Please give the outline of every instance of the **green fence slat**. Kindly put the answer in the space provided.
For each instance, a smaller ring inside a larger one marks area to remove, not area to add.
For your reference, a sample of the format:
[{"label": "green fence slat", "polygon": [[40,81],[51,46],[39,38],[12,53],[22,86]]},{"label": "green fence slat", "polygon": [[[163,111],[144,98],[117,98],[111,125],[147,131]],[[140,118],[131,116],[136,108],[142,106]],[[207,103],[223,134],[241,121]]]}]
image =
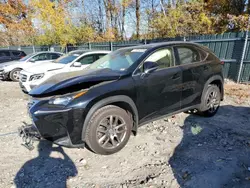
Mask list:
[{"label": "green fence slat", "polygon": [[[229,78],[235,80],[237,79],[239,68],[241,58],[244,44],[245,32],[227,32],[229,33],[218,34],[186,36],[186,40],[189,41],[196,42],[209,48],[220,58],[226,60],[232,60],[232,62],[226,61],[223,67],[223,73],[225,78]],[[68,47],[68,51],[79,49],[82,50],[87,49],[91,46],[92,50],[111,50],[111,42],[95,42],[93,43],[86,43]],[[242,72],[241,81],[250,81],[250,39],[248,40],[246,51],[245,58],[243,66]],[[114,51],[121,48],[130,46],[143,45],[145,44],[145,40],[132,40],[130,41],[118,41],[112,42],[112,47]],[[175,41],[179,41],[183,40],[183,37],[176,37],[174,38],[166,38],[148,39],[147,44],[160,42]],[[27,54],[33,53],[33,46],[21,46],[21,49]],[[43,51],[48,51],[50,48],[47,46],[34,46],[36,52]],[[64,52],[64,48],[58,45],[53,45],[54,51]],[[20,48],[19,46],[10,46],[9,49],[15,50]],[[8,49],[8,47],[0,47],[0,49]]]}]

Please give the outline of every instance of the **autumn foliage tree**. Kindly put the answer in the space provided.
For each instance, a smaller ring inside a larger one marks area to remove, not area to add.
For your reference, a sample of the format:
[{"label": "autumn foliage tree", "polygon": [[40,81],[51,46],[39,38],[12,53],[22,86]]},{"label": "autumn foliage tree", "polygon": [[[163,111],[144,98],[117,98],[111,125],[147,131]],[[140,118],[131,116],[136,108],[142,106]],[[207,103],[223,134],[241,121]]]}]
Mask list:
[{"label": "autumn foliage tree", "polygon": [[28,6],[23,3],[23,1],[19,0],[9,0],[0,3],[0,34],[1,32],[0,39],[1,43],[5,45],[19,45],[30,44],[32,40],[32,37],[34,33],[34,29],[33,29],[30,17],[26,14],[28,14]]},{"label": "autumn foliage tree", "polygon": [[0,45],[4,46],[11,45],[24,45],[28,44],[45,45],[51,45],[56,44],[64,46],[68,44],[77,44],[89,42],[96,42],[115,41],[131,39],[139,39],[165,37],[171,37],[229,32],[234,32],[246,30],[248,22],[248,16],[250,8],[250,4],[248,0],[83,0],[4,0],[0,0]]},{"label": "autumn foliage tree", "polygon": [[44,45],[59,44],[65,46],[68,44],[74,44],[82,42],[83,40],[86,41],[91,40],[93,36],[93,31],[91,27],[86,24],[80,26],[76,26],[73,24],[69,14],[67,11],[67,4],[71,1],[67,0],[55,1],[53,2],[49,0],[31,0],[29,4],[33,7],[32,10],[32,17],[37,20],[41,22],[39,25],[41,27],[39,31],[40,32],[36,40],[37,44]]},{"label": "autumn foliage tree", "polygon": [[176,8],[168,7],[165,13],[162,13],[162,11],[155,12],[152,19],[150,23],[150,27],[154,28],[155,37],[168,37],[185,36],[197,34],[204,34],[213,33],[214,31],[212,19],[208,15],[207,11],[204,8],[203,3],[197,2],[176,5]]}]

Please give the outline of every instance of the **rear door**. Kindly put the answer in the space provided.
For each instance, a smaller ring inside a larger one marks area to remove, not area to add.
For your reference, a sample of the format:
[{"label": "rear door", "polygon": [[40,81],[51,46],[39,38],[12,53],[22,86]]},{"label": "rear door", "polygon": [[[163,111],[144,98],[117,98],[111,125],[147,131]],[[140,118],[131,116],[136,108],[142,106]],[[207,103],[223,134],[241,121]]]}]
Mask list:
[{"label": "rear door", "polygon": [[207,78],[211,71],[211,69],[210,64],[205,61],[206,58],[208,54],[197,47],[190,45],[181,45],[175,47],[175,51],[177,59],[177,63],[181,69],[182,71],[182,88],[181,107],[182,109],[191,106],[195,105],[200,104],[202,91]]},{"label": "rear door", "polygon": [[162,48],[153,52],[144,62],[150,61],[158,63],[158,69],[148,74],[144,74],[143,65],[141,65],[139,73],[136,70],[136,74],[132,77],[134,78],[137,90],[137,103],[139,115],[140,123],[147,121],[154,118],[176,111],[180,109],[181,91],[179,87],[181,84],[181,71],[179,67],[175,66],[175,60],[172,48]]}]

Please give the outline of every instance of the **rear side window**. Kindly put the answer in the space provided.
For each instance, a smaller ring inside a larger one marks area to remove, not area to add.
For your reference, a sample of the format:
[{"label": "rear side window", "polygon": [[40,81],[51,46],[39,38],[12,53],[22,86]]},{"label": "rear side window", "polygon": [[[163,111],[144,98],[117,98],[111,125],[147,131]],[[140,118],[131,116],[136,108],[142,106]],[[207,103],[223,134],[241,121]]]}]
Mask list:
[{"label": "rear side window", "polygon": [[50,60],[54,60],[59,58],[60,56],[61,55],[54,53],[50,53],[52,54],[48,54]]},{"label": "rear side window", "polygon": [[96,60],[97,60],[101,58],[107,54],[96,54]]},{"label": "rear side window", "polygon": [[185,47],[177,47],[177,51],[179,56],[180,62],[181,65],[186,64],[188,64],[196,62],[200,62],[201,60],[200,54],[199,53],[196,49]]},{"label": "rear side window", "polygon": [[32,59],[34,59],[36,61],[40,61],[47,60],[48,59],[47,54],[48,53],[41,53],[43,54],[39,54],[33,57]]},{"label": "rear side window", "polygon": [[11,56],[10,53],[11,52],[5,51],[0,51],[0,57],[7,56]]},{"label": "rear side window", "polygon": [[79,62],[83,65],[92,64],[94,61],[94,56],[92,55],[87,56],[83,57],[79,60],[77,61]]},{"label": "rear side window", "polygon": [[22,56],[23,57],[27,55],[23,52],[21,51],[20,51],[12,51],[13,56],[21,57]]},{"label": "rear side window", "polygon": [[13,52],[11,53],[15,56],[20,56],[22,54],[19,52]]}]

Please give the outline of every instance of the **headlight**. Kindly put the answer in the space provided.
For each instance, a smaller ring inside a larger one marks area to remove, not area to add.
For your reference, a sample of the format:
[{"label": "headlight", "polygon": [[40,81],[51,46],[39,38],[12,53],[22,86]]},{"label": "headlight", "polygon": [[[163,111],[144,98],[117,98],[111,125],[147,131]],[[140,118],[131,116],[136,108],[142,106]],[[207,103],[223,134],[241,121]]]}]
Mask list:
[{"label": "headlight", "polygon": [[68,104],[74,99],[78,98],[86,93],[89,90],[83,90],[85,91],[81,91],[81,92],[69,95],[60,97],[55,97],[51,99],[50,98],[49,104],[54,105],[61,105],[66,106]]},{"label": "headlight", "polygon": [[44,77],[44,73],[40,73],[42,74],[37,74],[33,75],[30,77],[30,81],[37,80],[38,80]]}]

